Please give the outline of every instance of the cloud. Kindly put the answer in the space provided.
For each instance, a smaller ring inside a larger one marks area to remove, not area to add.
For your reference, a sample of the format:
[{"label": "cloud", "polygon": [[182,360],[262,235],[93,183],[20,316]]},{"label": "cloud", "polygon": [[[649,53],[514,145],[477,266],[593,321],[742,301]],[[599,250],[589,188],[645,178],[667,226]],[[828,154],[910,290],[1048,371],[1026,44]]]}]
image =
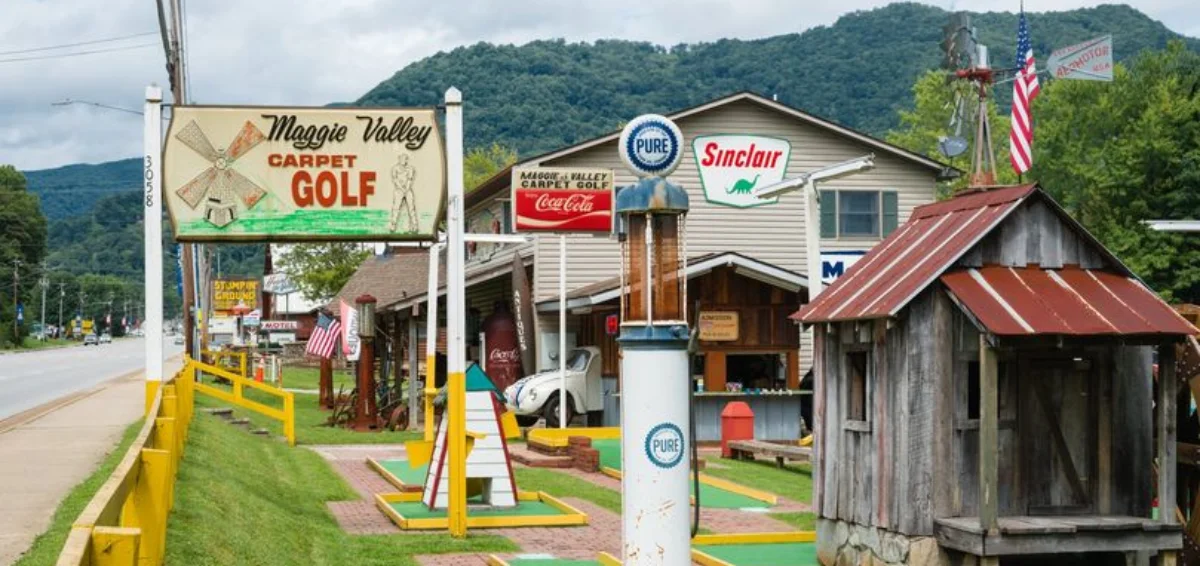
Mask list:
[{"label": "cloud", "polygon": [[[586,41],[607,38],[643,40],[665,45],[733,37],[750,40],[833,23],[841,13],[885,5],[882,0],[846,0],[837,3],[788,0],[595,0],[568,2],[557,0],[423,0],[259,0],[239,3],[186,1],[191,101],[200,103],[317,105],[353,100],[406,65],[437,52],[482,41],[518,44],[546,38]],[[98,162],[134,156],[141,153],[141,121],[137,116],[86,106],[50,106],[67,97],[140,110],[146,84],[167,85],[159,37],[152,35],[93,47],[115,47],[154,43],[152,47],[58,59],[0,63],[0,160],[28,170],[79,162]],[[157,14],[148,0],[1,0],[0,11],[0,51],[5,51],[157,31]],[[1183,33],[1200,36],[1200,14],[1185,0],[1145,0],[1135,6]],[[955,8],[970,10],[1013,10],[1014,1],[957,0]],[[1098,3],[1075,0],[1047,0],[1036,4],[1040,10],[1064,10]]]}]

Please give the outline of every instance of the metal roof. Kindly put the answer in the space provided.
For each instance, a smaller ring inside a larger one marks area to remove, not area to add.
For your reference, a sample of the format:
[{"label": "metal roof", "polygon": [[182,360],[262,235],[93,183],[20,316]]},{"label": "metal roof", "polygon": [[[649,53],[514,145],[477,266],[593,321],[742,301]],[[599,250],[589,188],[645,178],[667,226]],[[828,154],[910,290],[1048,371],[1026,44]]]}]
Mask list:
[{"label": "metal roof", "polygon": [[1103,271],[1068,267],[1062,269],[1022,268],[991,266],[948,273],[940,278],[957,302],[991,333],[1002,336],[1053,334],[1073,336],[1123,335],[1192,335],[1196,329],[1135,278]]},{"label": "metal roof", "polygon": [[790,318],[806,323],[869,319],[894,316],[915,297],[1000,223],[1022,202],[1037,190],[1035,183],[963,193],[951,199],[922,206],[915,209],[907,222],[876,246],[811,303],[807,304]]}]

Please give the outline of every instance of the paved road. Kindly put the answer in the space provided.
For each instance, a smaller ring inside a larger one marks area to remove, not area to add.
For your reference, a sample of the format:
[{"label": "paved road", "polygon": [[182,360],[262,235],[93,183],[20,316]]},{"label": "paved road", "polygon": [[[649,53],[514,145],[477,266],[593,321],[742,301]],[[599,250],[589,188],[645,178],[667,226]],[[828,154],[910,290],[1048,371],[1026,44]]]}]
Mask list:
[{"label": "paved road", "polygon": [[[144,338],[127,338],[97,346],[76,346],[67,348],[0,355],[0,420],[72,393],[89,389],[100,383],[144,368]],[[183,350],[168,338],[164,346],[164,359],[178,354]]]}]

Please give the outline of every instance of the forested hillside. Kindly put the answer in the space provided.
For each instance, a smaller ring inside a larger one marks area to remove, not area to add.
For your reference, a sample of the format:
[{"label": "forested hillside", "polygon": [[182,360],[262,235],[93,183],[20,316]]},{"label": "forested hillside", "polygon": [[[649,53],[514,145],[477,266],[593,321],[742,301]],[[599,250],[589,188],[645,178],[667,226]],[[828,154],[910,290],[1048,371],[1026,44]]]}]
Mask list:
[{"label": "forested hillside", "polygon": [[[940,64],[939,44],[949,13],[939,8],[911,2],[847,14],[832,25],[758,40],[729,40],[669,47],[618,40],[599,41],[593,44],[537,41],[522,46],[479,44],[441,53],[409,65],[356,101],[364,105],[431,105],[439,102],[448,84],[464,91],[467,146],[497,142],[516,148],[522,157],[546,151],[612,131],[624,120],[643,112],[663,112],[689,107],[742,89],[777,97],[780,101],[878,136],[897,125],[898,110],[911,105],[910,89],[921,73]],[[1131,7],[1110,5],[1096,8],[1028,15],[1035,52],[1042,65],[1053,49],[1104,34],[1113,34],[1119,61],[1147,48],[1159,49],[1178,35]],[[1012,13],[971,14],[982,42],[990,46],[994,67],[1013,65],[1017,16]],[[1200,42],[1189,38],[1191,48],[1200,48]]]},{"label": "forested hillside", "polygon": [[99,200],[114,193],[138,190],[142,174],[141,159],[132,158],[97,164],[73,164],[57,168],[24,172],[29,190],[40,196],[43,212],[50,222],[86,212]]}]

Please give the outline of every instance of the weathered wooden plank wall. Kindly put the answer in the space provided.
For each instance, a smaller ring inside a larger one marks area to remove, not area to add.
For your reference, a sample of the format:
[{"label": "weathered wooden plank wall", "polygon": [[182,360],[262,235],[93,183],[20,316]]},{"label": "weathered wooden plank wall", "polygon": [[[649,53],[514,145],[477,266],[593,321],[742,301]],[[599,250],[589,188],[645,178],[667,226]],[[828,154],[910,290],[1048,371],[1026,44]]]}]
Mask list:
[{"label": "weathered wooden plank wall", "polygon": [[1151,369],[1153,346],[1122,346],[1111,349],[1113,373],[1111,420],[1110,428],[1112,436],[1111,465],[1112,484],[1110,497],[1112,513],[1136,516],[1149,516],[1151,499],[1151,463],[1153,456],[1153,421]]},{"label": "weathered wooden plank wall", "polygon": [[1045,203],[1035,200],[1019,206],[1004,223],[963,256],[956,265],[960,267],[980,267],[984,265],[999,265],[1021,267],[1031,264],[1037,264],[1045,268],[1057,269],[1067,265],[1074,265],[1085,268],[1101,268],[1106,266],[1105,260],[1074,228],[1067,224]]}]

